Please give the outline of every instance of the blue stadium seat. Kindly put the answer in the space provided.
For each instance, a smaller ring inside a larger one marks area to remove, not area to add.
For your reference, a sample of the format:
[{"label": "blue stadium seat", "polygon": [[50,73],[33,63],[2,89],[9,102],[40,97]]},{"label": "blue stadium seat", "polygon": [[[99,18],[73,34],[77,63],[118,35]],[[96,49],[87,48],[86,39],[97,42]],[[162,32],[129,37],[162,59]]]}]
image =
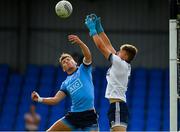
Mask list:
[{"label": "blue stadium seat", "polygon": [[24,94],[24,90],[20,100],[20,104],[30,104],[32,102],[31,97],[31,93],[32,91],[25,93]]},{"label": "blue stadium seat", "polygon": [[41,76],[40,83],[40,84],[49,85],[53,85],[54,81],[54,76]]},{"label": "blue stadium seat", "polygon": [[48,119],[47,115],[43,115],[43,117],[41,114],[41,120],[39,126],[39,131],[44,131],[48,129],[47,124],[48,120],[46,119]]},{"label": "blue stadium seat", "polygon": [[52,96],[50,95],[55,96],[51,94],[53,93],[52,92],[54,88],[53,85],[43,85],[45,84],[41,85],[40,84],[38,92],[40,95],[41,96],[45,97],[49,97]]},{"label": "blue stadium seat", "polygon": [[36,90],[37,86],[36,84],[32,83],[27,84],[25,83],[22,88],[22,90],[24,93],[28,93],[34,90]]},{"label": "blue stadium seat", "polygon": [[21,86],[19,85],[20,86],[16,85],[10,85],[8,86],[7,87],[7,92],[6,90],[7,94],[5,95],[9,97],[10,96],[16,96],[16,99],[19,94],[21,90]]},{"label": "blue stadium seat", "polygon": [[18,116],[23,115],[30,110],[29,109],[29,108],[31,104],[31,102],[26,102],[24,103],[20,103],[19,106],[18,112]]},{"label": "blue stadium seat", "polygon": [[146,119],[142,118],[139,118],[138,115],[132,118],[133,119],[130,118],[128,125],[128,126],[127,130],[130,131],[144,131],[144,124],[145,126],[144,121]]},{"label": "blue stadium seat", "polygon": [[22,76],[18,74],[11,74],[10,77],[9,84],[20,84],[22,81]]},{"label": "blue stadium seat", "polygon": [[97,88],[96,89],[96,85],[94,90],[95,96],[95,103],[94,101],[95,108],[98,112],[99,111],[100,103],[100,98],[102,97],[99,96],[101,91]]},{"label": "blue stadium seat", "polygon": [[49,112],[49,106],[47,105],[41,104],[37,104],[36,109],[37,112],[43,116],[46,116]]},{"label": "blue stadium seat", "polygon": [[43,76],[54,76],[56,70],[55,66],[51,65],[44,65],[41,67],[42,75]]},{"label": "blue stadium seat", "polygon": [[98,113],[99,115],[99,120],[98,118],[99,122],[99,127],[100,131],[109,131],[110,127],[109,125],[108,116],[107,115],[109,106],[104,106],[106,107],[101,106],[100,108],[100,112]]},{"label": "blue stadium seat", "polygon": [[127,102],[128,108],[131,108],[133,95],[133,91],[134,89],[132,81],[133,83],[133,75],[132,77],[131,75],[130,80],[128,84],[128,88],[126,94]]},{"label": "blue stadium seat", "polygon": [[169,123],[170,119],[169,116],[170,116],[169,112],[170,114],[169,110],[170,106],[169,108],[169,71],[168,69],[164,71],[164,79],[163,83],[164,81],[163,91],[162,89],[163,95],[163,118],[162,127],[162,131],[168,131],[170,130]]},{"label": "blue stadium seat", "polygon": [[3,77],[7,76],[8,72],[9,72],[9,68],[8,64],[1,64],[0,67],[0,76],[4,76]]},{"label": "blue stadium seat", "polygon": [[5,104],[17,105],[17,104],[19,100],[18,95],[16,96],[6,96],[4,103]]},{"label": "blue stadium seat", "polygon": [[5,91],[5,87],[7,82],[9,71],[9,66],[6,64],[1,64],[0,67],[0,105],[2,103],[4,91]]},{"label": "blue stadium seat", "polygon": [[[59,89],[61,85],[62,81],[64,81],[67,75],[60,67],[57,68],[53,66],[49,65],[40,66],[34,65],[28,65],[26,72],[24,77],[18,73],[14,73],[10,74],[8,65],[4,66],[0,65],[0,126],[0,130],[10,130],[24,131],[24,115],[29,109],[30,104],[32,103],[31,96],[31,92],[35,90],[42,96],[46,97],[49,96],[53,96]],[[128,103],[130,116],[129,119],[128,131],[161,131],[169,131],[169,75],[168,70],[164,71],[160,69],[153,69],[149,70],[141,68],[136,68],[138,69],[133,69],[132,74],[127,93],[127,101]],[[98,114],[99,112],[99,126],[101,131],[109,131],[109,124],[107,116],[107,112],[109,107],[109,103],[107,99],[105,99],[105,91],[107,83],[105,77],[107,68],[97,67],[93,69],[93,81],[95,88],[95,107]],[[54,122],[64,116],[66,112],[70,110],[71,101],[68,97],[56,106],[37,105],[37,112],[41,115],[42,121],[40,125],[40,130],[45,130],[51,126]],[[3,96],[3,101],[1,98]]]},{"label": "blue stadium seat", "polygon": [[2,130],[7,131],[9,131],[13,129],[13,124],[15,119],[15,115],[14,114],[12,115],[11,113],[7,112],[5,115],[4,113],[0,119],[0,125],[1,123],[0,128],[1,132]]},{"label": "blue stadium seat", "polygon": [[38,76],[40,73],[40,67],[36,65],[30,64],[27,66],[26,72],[26,76]]},{"label": "blue stadium seat", "polygon": [[52,65],[44,65],[46,66],[42,66],[41,70],[42,68],[42,70],[40,82],[40,84],[45,84],[52,85],[54,80],[56,68]]},{"label": "blue stadium seat", "polygon": [[167,108],[164,107],[163,116],[162,127],[162,131],[169,131],[170,129],[170,114],[169,107]]},{"label": "blue stadium seat", "polygon": [[132,97],[133,99],[132,100],[136,99],[138,97],[142,99],[143,100],[145,99],[147,88],[146,89],[147,85],[147,79],[146,81],[147,75],[147,71],[145,69],[139,68],[140,69],[135,69],[132,74],[133,74],[132,77],[133,77],[131,82],[132,89],[133,93],[132,91]]},{"label": "blue stadium seat", "polygon": [[145,119],[145,115],[144,108],[138,107],[136,109],[135,107],[132,111],[130,108],[129,113],[129,123],[128,130],[137,131],[143,131],[144,129],[144,125],[145,125],[144,121]]},{"label": "blue stadium seat", "polygon": [[0,86],[6,83],[7,79],[7,76],[2,76],[4,75],[0,76]]},{"label": "blue stadium seat", "polygon": [[18,131],[25,131],[25,124],[24,117],[24,113],[20,115],[16,118],[15,126],[15,130]]},{"label": "blue stadium seat", "polygon": [[93,81],[94,85],[97,85],[101,82],[98,80],[102,80],[101,76],[102,78],[101,73],[102,75],[101,70],[99,67],[95,67],[97,68],[93,68],[92,74],[93,78]]},{"label": "blue stadium seat", "polygon": [[137,69],[132,69],[132,73],[134,77],[135,78],[139,78],[143,79],[147,77],[147,70],[143,68],[135,68]]},{"label": "blue stadium seat", "polygon": [[47,121],[48,118],[49,110],[49,106],[47,105],[41,104],[37,104],[36,106],[36,110],[39,115],[40,115],[41,119],[40,125],[39,128],[40,131],[48,129],[47,128],[48,119]]},{"label": "blue stadium seat", "polygon": [[161,123],[160,125],[162,114],[161,115],[162,108],[161,110],[162,100],[162,80],[163,74],[162,70],[156,69],[154,69],[150,71],[149,81],[150,81],[148,97],[148,102],[147,106],[148,110],[147,109],[147,114],[146,129],[144,130],[149,131],[160,131]]},{"label": "blue stadium seat", "polygon": [[101,96],[100,100],[101,98],[100,103],[100,107],[102,108],[107,107],[108,110],[110,103],[109,105],[109,100],[103,96]]},{"label": "blue stadium seat", "polygon": [[5,85],[3,84],[4,85],[0,85],[0,105],[2,103],[4,94]]},{"label": "blue stadium seat", "polygon": [[0,85],[2,85],[6,83],[7,81],[7,77],[9,76],[5,75],[0,75]]},{"label": "blue stadium seat", "polygon": [[24,85],[34,84],[35,86],[37,84],[39,80],[38,76],[27,76],[25,77],[25,81]]},{"label": "blue stadium seat", "polygon": [[7,103],[5,102],[2,108],[2,113],[4,114],[8,114],[9,111],[9,114],[14,114],[16,111],[16,104],[12,103]]},{"label": "blue stadium seat", "polygon": [[99,118],[99,125],[100,131],[109,131],[110,127],[109,129],[109,123],[107,114],[108,112],[109,107],[109,103],[108,99],[107,99],[102,96],[101,99],[100,105]]},{"label": "blue stadium seat", "polygon": [[[161,123],[160,125],[161,121],[158,117],[157,119],[155,119],[147,120],[147,123],[146,126],[147,124],[146,129],[145,131],[160,131],[160,129]],[[154,116],[155,116],[155,115],[154,114]]]},{"label": "blue stadium seat", "polygon": [[144,119],[145,121],[145,107],[146,103],[147,87],[147,70],[146,70],[142,68],[138,68],[133,70],[131,78],[132,78],[131,83],[131,91],[132,89],[131,98],[128,100],[131,100],[131,104],[129,108],[130,117],[129,118],[129,123],[128,130],[131,131],[143,131],[145,126]]}]

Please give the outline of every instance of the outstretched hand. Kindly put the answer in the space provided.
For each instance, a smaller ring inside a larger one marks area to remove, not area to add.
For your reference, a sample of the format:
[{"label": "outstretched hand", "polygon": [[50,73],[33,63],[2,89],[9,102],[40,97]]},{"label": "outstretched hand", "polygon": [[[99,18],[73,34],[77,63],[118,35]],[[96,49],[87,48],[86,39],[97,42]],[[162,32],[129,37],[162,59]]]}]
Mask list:
[{"label": "outstretched hand", "polygon": [[85,21],[85,25],[86,25],[90,32],[90,36],[93,36],[102,32],[104,32],[104,30],[101,23],[101,19],[99,16],[98,18],[96,14],[89,14],[91,15],[87,15]]},{"label": "outstretched hand", "polygon": [[104,32],[104,30],[101,23],[101,18],[100,17],[96,17],[96,21],[95,19],[96,23],[96,29],[98,34],[102,32]]},{"label": "outstretched hand", "polygon": [[40,97],[38,93],[34,91],[33,91],[31,95],[32,100],[36,102],[38,102],[38,100]]},{"label": "outstretched hand", "polygon": [[93,20],[91,15],[87,15],[85,20],[85,24],[89,30],[95,29],[95,21]]},{"label": "outstretched hand", "polygon": [[104,30],[101,23],[101,18],[99,17],[97,17],[97,15],[93,13],[94,14],[91,14],[89,15],[92,20],[95,24],[95,27],[98,34],[102,32],[104,32]]},{"label": "outstretched hand", "polygon": [[73,44],[82,44],[83,43],[77,35],[68,35],[68,40]]},{"label": "outstretched hand", "polygon": [[89,30],[90,36],[93,36],[97,34],[96,28],[96,24],[95,21],[94,21],[92,16],[91,15],[87,15],[85,20],[85,24],[86,26]]}]

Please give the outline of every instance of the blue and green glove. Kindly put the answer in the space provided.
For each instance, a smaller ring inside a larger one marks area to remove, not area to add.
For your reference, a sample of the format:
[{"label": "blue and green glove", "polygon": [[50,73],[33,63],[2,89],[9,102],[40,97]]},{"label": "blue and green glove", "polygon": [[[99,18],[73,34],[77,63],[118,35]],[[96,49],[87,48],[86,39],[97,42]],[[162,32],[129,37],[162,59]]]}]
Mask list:
[{"label": "blue and green glove", "polygon": [[94,21],[93,20],[90,15],[87,15],[85,20],[85,24],[89,30],[90,37],[91,36],[93,36],[97,34],[96,27],[96,25]]},{"label": "blue and green glove", "polygon": [[101,18],[96,16],[96,14],[90,14],[90,16],[94,22],[96,26],[96,29],[98,34],[102,32],[104,32],[104,30],[101,23]]}]

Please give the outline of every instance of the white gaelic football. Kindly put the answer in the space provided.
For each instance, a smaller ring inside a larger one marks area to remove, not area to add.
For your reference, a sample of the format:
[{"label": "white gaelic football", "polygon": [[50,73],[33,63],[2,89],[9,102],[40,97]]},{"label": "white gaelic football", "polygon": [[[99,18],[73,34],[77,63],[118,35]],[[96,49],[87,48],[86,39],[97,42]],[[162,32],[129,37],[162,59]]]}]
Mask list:
[{"label": "white gaelic football", "polygon": [[58,16],[62,18],[66,18],[70,16],[73,10],[72,6],[70,2],[66,0],[62,0],[58,2],[55,7],[55,11]]}]

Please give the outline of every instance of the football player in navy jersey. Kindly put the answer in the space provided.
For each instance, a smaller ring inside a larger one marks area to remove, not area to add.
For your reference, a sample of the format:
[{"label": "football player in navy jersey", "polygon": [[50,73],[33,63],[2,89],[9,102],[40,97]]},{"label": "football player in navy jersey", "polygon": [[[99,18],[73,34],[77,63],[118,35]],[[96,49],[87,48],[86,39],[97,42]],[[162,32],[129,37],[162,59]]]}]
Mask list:
[{"label": "football player in navy jersey", "polygon": [[111,65],[111,66],[108,71],[106,76],[107,82],[106,92],[105,97],[109,99],[110,105],[110,107],[108,113],[109,124],[110,124],[112,131],[126,131],[126,130],[128,123],[128,110],[126,102],[126,93],[127,89],[128,81],[131,71],[131,67],[130,63],[134,58],[137,53],[137,48],[134,46],[129,44],[125,44],[121,45],[119,50],[117,51],[114,49],[102,26],[100,19],[100,17],[98,17],[94,14],[91,14],[86,16],[85,23],[86,25],[89,30],[89,33],[93,40],[96,46],[108,61],[110,61]]}]

